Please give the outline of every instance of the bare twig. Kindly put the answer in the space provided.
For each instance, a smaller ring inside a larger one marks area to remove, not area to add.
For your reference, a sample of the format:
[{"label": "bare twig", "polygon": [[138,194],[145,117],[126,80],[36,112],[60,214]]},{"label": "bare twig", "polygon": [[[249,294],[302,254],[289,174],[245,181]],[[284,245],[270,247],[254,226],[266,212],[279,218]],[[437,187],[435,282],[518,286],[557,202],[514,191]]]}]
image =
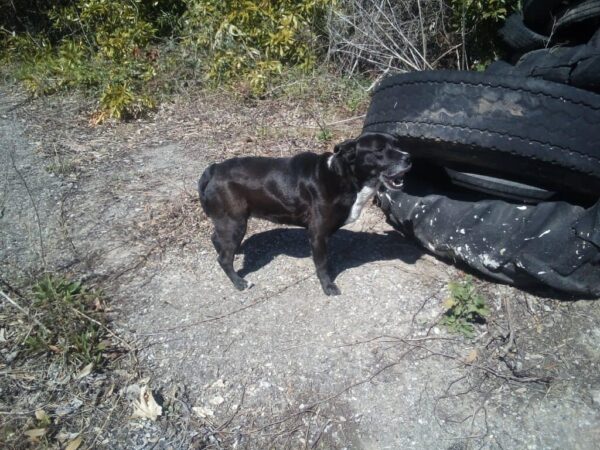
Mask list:
[{"label": "bare twig", "polygon": [[6,294],[2,291],[0,291],[0,295],[9,303],[23,313],[45,332],[50,334],[50,330],[46,327],[36,318],[32,316],[28,310],[21,306],[15,301],[13,300]]},{"label": "bare twig", "polygon": [[42,229],[41,221],[37,205],[34,199],[31,191],[27,182],[22,174],[18,168],[15,161],[13,151],[9,152],[13,168],[21,180],[27,192],[33,207],[37,222],[39,243],[40,247],[40,256],[44,267],[46,267],[45,252]]},{"label": "bare twig", "polygon": [[328,55],[338,60],[346,71],[351,74],[360,69],[374,69],[379,73],[392,71],[399,72],[414,70],[434,69],[437,64],[457,46],[456,40],[445,32],[443,27],[444,11],[448,6],[443,2],[424,2],[420,0],[409,0],[401,2],[394,2],[390,0],[348,0],[331,9],[327,17],[327,28],[329,39]]},{"label": "bare twig", "polygon": [[111,330],[103,324],[84,313],[75,308],[71,307],[71,310],[76,314],[81,316],[87,320],[99,326],[105,330],[109,334],[123,344],[129,350],[133,352],[134,348],[126,341],[122,338],[117,335]]},{"label": "bare twig", "polygon": [[513,324],[512,312],[512,308],[509,300],[504,297],[503,301],[505,308],[507,312],[507,319],[509,330],[508,340],[506,344],[502,350],[502,356],[505,356],[512,348],[514,344],[514,332],[512,322]]}]

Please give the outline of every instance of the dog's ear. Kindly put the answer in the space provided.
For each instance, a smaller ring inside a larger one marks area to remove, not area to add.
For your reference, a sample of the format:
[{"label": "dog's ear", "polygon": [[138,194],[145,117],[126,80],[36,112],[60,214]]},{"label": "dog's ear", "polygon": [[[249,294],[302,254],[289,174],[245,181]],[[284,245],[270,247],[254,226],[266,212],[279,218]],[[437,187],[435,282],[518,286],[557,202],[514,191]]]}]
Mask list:
[{"label": "dog's ear", "polygon": [[398,143],[397,139],[393,136],[386,133],[366,132],[357,138],[357,148],[368,151],[376,151],[381,150],[388,146],[398,147]]},{"label": "dog's ear", "polygon": [[345,176],[348,172],[353,170],[353,165],[356,158],[356,139],[348,139],[334,146],[334,154],[331,161],[331,167],[339,176]]},{"label": "dog's ear", "polygon": [[356,140],[354,139],[348,139],[334,146],[334,154],[341,156],[344,154],[355,151],[356,145]]}]

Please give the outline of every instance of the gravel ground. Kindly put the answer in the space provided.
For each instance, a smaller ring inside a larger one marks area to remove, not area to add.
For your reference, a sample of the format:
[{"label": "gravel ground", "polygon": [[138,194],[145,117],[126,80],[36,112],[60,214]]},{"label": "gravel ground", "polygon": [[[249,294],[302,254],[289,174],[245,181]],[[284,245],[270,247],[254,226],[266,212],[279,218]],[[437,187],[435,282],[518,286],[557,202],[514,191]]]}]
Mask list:
[{"label": "gravel ground", "polygon": [[304,231],[253,221],[236,264],[256,286],[246,292],[236,292],[218,265],[209,238],[211,230],[194,194],[196,180],[209,163],[240,154],[289,155],[305,150],[326,151],[334,144],[320,141],[315,116],[328,123],[336,141],[359,133],[360,119],[346,121],[352,114],[321,99],[267,100],[250,103],[224,94],[192,93],[164,106],[150,119],[90,128],[85,118],[90,105],[77,96],[27,102],[12,88],[4,87],[0,103],[0,153],[2,172],[0,206],[0,268],[3,276],[17,284],[45,270],[71,274],[103,288],[111,300],[113,331],[137,346],[140,364],[166,414],[154,422],[127,420],[108,427],[95,446],[110,448],[227,448],[468,449],[472,448],[593,449],[600,438],[600,303],[592,301],[562,301],[479,280],[474,281],[492,311],[487,323],[478,326],[473,340],[451,334],[437,323],[444,311],[448,282],[465,277],[461,271],[431,256],[390,228],[375,205],[365,211],[359,221],[337,233],[332,242],[331,261],[342,296],[324,297],[315,274]]}]

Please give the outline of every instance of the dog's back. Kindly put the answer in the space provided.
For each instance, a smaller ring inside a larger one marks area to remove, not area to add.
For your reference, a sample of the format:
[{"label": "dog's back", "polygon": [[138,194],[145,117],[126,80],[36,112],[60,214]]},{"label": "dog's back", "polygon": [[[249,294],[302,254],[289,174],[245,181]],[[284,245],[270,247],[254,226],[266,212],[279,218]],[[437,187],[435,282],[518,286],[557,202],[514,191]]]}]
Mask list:
[{"label": "dog's back", "polygon": [[198,182],[198,190],[201,204],[204,210],[206,210],[207,201],[206,194],[206,189],[212,177],[215,170],[216,164],[215,162],[207,167],[200,178]]}]

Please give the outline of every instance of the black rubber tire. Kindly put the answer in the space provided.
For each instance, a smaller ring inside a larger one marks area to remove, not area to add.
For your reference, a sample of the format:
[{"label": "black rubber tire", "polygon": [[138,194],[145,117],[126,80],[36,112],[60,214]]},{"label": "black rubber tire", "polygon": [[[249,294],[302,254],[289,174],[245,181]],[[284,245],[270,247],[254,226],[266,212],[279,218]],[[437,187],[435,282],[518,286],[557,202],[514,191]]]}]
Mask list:
[{"label": "black rubber tire", "polygon": [[507,18],[506,22],[500,30],[499,33],[504,42],[512,49],[519,52],[524,52],[545,47],[549,40],[547,36],[541,35],[530,29],[523,23],[523,17],[519,14],[513,14]]},{"label": "black rubber tire", "polygon": [[405,149],[411,153],[413,158],[431,160],[439,164],[451,167],[458,165],[467,172],[471,166],[475,172],[513,179],[553,190],[598,195],[600,188],[600,95],[563,85],[542,80],[503,76],[499,77],[476,72],[448,71],[429,71],[396,75],[384,79],[374,92],[363,130],[367,132],[384,132],[396,135]]},{"label": "black rubber tire", "polygon": [[574,47],[568,47],[536,50],[525,54],[512,69],[505,68],[501,71],[496,70],[496,75],[513,75],[540,78],[571,85],[580,88],[600,93],[600,50],[590,45],[581,45]]},{"label": "black rubber tire", "polygon": [[513,75],[514,66],[505,61],[498,60],[493,62],[485,69],[485,73],[489,75],[494,75],[498,76],[503,75]]},{"label": "black rubber tire", "polygon": [[569,7],[556,22],[556,29],[560,31],[566,28],[570,28],[574,25],[591,20],[598,19],[600,20],[600,0],[586,0],[576,5]]},{"label": "black rubber tire", "polygon": [[554,13],[555,13],[555,9],[561,2],[561,0],[524,0],[522,8],[524,23],[532,29],[539,32],[545,32],[550,28]]},{"label": "black rubber tire", "polygon": [[539,78],[565,84],[570,84],[570,78],[573,67],[570,62],[577,56],[578,48],[574,47],[559,47],[548,49],[540,49],[524,54],[517,63],[513,72],[513,75]]},{"label": "black rubber tire", "polygon": [[595,55],[597,56],[590,57],[580,61],[578,63],[571,73],[571,85],[582,88],[598,93],[600,93],[600,55]]},{"label": "black rubber tire", "polygon": [[547,201],[556,194],[555,192],[533,186],[504,179],[477,174],[457,171],[452,169],[446,168],[446,172],[450,178],[453,184],[476,191],[494,195],[498,197],[521,201],[532,204],[536,204],[542,201]]},{"label": "black rubber tire", "polygon": [[600,26],[588,43],[591,47],[598,49],[600,49]]}]

